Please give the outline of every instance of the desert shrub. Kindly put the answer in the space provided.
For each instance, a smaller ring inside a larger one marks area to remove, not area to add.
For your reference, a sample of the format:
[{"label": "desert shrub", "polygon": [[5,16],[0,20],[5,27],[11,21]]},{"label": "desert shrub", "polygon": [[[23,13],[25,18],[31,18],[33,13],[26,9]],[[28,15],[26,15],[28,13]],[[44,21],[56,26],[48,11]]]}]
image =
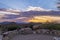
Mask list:
[{"label": "desert shrub", "polygon": [[7,27],[7,30],[10,31],[15,30],[21,27],[17,26],[14,26],[12,27]]}]

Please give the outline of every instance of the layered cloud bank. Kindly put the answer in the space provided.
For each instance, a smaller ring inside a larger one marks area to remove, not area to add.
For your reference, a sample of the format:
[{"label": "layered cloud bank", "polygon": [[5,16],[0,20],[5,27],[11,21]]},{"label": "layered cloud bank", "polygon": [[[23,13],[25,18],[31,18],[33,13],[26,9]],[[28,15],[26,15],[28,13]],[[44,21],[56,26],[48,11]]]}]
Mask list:
[{"label": "layered cloud bank", "polygon": [[24,11],[13,9],[0,9],[0,22],[8,21],[11,22],[47,22],[47,21],[51,22],[55,21],[56,22],[60,22],[60,11],[55,11],[49,10],[39,7],[35,7],[29,6],[28,9],[27,7],[25,11]]}]

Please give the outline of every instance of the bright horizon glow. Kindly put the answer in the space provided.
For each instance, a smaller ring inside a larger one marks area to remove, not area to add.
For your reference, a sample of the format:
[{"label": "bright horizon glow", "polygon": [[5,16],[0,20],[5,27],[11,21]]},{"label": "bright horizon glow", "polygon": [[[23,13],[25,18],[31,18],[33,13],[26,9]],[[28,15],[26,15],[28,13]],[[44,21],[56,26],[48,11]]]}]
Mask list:
[{"label": "bright horizon glow", "polygon": [[35,16],[31,19],[27,21],[30,22],[43,22],[41,23],[49,22],[60,22],[60,21],[57,20],[60,20],[60,17],[50,16]]}]

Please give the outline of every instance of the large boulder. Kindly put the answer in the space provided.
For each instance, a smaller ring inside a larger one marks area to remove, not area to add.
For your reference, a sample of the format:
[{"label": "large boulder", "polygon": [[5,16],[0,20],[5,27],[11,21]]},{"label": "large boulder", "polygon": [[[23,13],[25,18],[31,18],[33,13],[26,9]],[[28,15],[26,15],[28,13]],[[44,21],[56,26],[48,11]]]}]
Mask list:
[{"label": "large boulder", "polygon": [[57,34],[55,35],[60,36],[60,30],[57,30],[56,32]]},{"label": "large boulder", "polygon": [[40,29],[40,32],[43,34],[49,34],[49,30],[47,29]]},{"label": "large boulder", "polygon": [[17,35],[17,30],[13,30],[15,31],[10,31],[3,33],[3,40],[9,40],[15,36]]},{"label": "large boulder", "polygon": [[33,32],[31,28],[22,28],[21,30],[20,28],[20,33],[23,34],[32,34]]},{"label": "large boulder", "polygon": [[36,30],[40,28],[40,25],[34,25],[33,28],[33,30]]}]

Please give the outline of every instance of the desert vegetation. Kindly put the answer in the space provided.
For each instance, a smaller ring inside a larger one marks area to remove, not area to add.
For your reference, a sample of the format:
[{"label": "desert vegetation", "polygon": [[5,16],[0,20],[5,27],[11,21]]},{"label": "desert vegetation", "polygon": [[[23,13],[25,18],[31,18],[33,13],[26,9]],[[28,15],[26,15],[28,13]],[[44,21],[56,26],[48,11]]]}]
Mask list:
[{"label": "desert vegetation", "polygon": [[[12,22],[8,24],[0,24],[0,30],[5,31],[10,31],[23,28],[27,28],[28,27],[32,29],[33,30],[39,29],[43,29],[56,30],[60,30],[60,24],[58,23],[31,23],[33,22],[24,24],[18,24],[14,22]],[[37,27],[34,27],[35,26]]]}]

